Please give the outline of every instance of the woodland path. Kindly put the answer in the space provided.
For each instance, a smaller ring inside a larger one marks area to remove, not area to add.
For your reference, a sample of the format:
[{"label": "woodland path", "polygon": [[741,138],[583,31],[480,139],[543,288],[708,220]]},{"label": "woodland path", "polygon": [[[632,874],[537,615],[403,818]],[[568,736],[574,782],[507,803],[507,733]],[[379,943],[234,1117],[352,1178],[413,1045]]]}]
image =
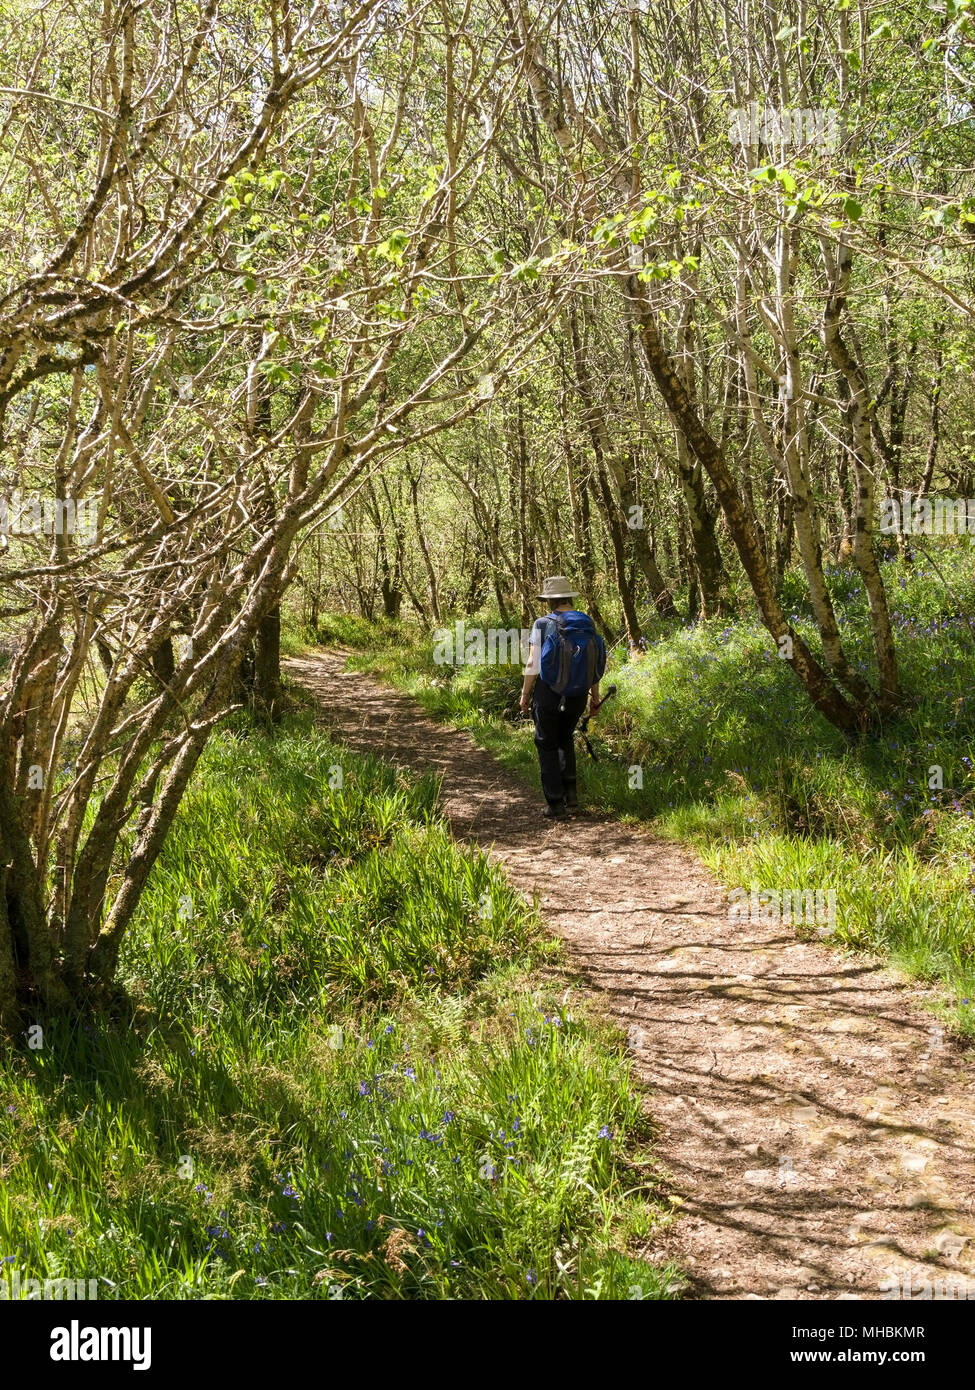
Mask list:
[{"label": "woodland path", "polygon": [[594,1002],[627,1033],[668,1188],[681,1199],[680,1218],[652,1239],[647,1258],[675,1258],[690,1276],[694,1293],[708,1298],[880,1298],[889,1280],[965,1280],[975,1298],[975,1070],[972,1052],[940,1034],[921,988],[896,977],[874,960],[842,954],[819,942],[799,941],[790,926],[729,920],[725,892],[689,851],[645,831],[584,813],[554,825],[542,820],[540,792],[529,791],[465,733],[432,722],[412,700],[345,668],[345,655],[331,650],[290,659],[286,670],[322,704],[323,721],[340,742],[414,770],[443,776],[442,806],[456,838],[477,845],[503,866],[513,884],[538,903],[549,930],[561,937]]}]

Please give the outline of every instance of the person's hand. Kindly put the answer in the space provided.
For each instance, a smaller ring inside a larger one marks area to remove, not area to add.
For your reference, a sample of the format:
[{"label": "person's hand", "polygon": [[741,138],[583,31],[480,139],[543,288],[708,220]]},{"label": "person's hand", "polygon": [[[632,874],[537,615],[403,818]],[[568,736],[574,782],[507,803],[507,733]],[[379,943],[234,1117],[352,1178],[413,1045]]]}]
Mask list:
[{"label": "person's hand", "polygon": [[522,713],[528,713],[531,705],[531,697],[522,694],[519,701],[519,707]]}]

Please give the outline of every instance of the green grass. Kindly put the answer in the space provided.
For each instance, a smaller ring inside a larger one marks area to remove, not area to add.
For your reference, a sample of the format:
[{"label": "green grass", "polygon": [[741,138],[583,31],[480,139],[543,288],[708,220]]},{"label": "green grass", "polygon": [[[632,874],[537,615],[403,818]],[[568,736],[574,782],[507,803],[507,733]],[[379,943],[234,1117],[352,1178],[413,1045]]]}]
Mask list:
[{"label": "green grass", "polygon": [[435,786],[332,746],[302,713],[273,738],[239,724],[214,739],[194,780],[125,946],[122,975],[131,1004],[115,1018],[46,1025],[41,1047],[7,1054],[0,1070],[0,1258],[7,1277],[99,1279],[102,1298],[666,1298],[681,1292],[680,1276],[638,1257],[666,1215],[621,1039],[587,1014],[557,971],[559,952],[497,870],[453,845],[435,814]]},{"label": "green grass", "polygon": [[[690,625],[654,620],[645,652],[630,660],[617,649],[606,675],[621,691],[592,724],[596,763],[579,754],[584,803],[600,811],[653,823],[660,833],[690,843],[728,887],[836,890],[838,903],[833,943],[879,953],[914,977],[939,984],[945,1017],[958,1031],[975,1034],[975,634],[967,616],[975,611],[973,554],[967,547],[937,551],[937,564],[950,588],[923,555],[885,566],[906,697],[902,713],[877,736],[852,746],[811,707],[763,628],[748,619]],[[435,716],[468,729],[507,765],[537,787],[537,771],[530,729],[506,716],[521,684],[518,668],[434,666],[430,634],[404,628],[370,640],[368,624],[336,621],[334,639],[354,648],[352,664],[408,689]],[[838,567],[828,574],[845,642],[862,671],[873,674],[865,597],[858,576]],[[783,596],[798,630],[815,646],[814,629],[791,576]]]}]

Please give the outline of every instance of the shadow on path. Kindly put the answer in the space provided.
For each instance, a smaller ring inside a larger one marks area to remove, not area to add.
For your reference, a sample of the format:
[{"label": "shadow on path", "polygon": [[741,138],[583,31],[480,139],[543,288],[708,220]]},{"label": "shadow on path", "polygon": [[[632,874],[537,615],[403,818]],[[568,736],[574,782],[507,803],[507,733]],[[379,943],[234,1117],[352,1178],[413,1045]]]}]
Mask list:
[{"label": "shadow on path", "polygon": [[975,1297],[975,1082],[970,1053],[941,1035],[921,1006],[926,994],[867,960],[798,939],[783,925],[729,920],[724,891],[687,850],[616,822],[583,815],[554,826],[540,818],[541,803],[464,733],[431,722],[410,699],[344,668],[344,656],[331,651],[291,659],[286,669],[317,698],[333,735],[351,748],[442,777],[442,804],[454,834],[489,853],[528,898],[536,897],[549,928],[560,936],[603,1008],[626,1033],[656,1134],[656,1152],[684,1214],[644,1252],[655,1260],[673,1257],[688,1271],[699,1293],[709,1297],[880,1298],[886,1279],[968,1279]]}]

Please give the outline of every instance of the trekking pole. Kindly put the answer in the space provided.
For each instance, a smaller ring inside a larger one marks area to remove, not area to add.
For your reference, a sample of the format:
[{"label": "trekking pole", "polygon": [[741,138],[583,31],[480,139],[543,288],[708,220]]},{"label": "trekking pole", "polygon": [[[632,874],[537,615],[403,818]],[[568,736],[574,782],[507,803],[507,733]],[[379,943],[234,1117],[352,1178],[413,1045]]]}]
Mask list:
[{"label": "trekking pole", "polygon": [[591,760],[597,761],[587,732],[590,719],[596,714],[609,699],[617,694],[617,689],[616,685],[611,685],[594,709],[585,715],[578,725],[577,730],[581,735],[588,754]]}]

